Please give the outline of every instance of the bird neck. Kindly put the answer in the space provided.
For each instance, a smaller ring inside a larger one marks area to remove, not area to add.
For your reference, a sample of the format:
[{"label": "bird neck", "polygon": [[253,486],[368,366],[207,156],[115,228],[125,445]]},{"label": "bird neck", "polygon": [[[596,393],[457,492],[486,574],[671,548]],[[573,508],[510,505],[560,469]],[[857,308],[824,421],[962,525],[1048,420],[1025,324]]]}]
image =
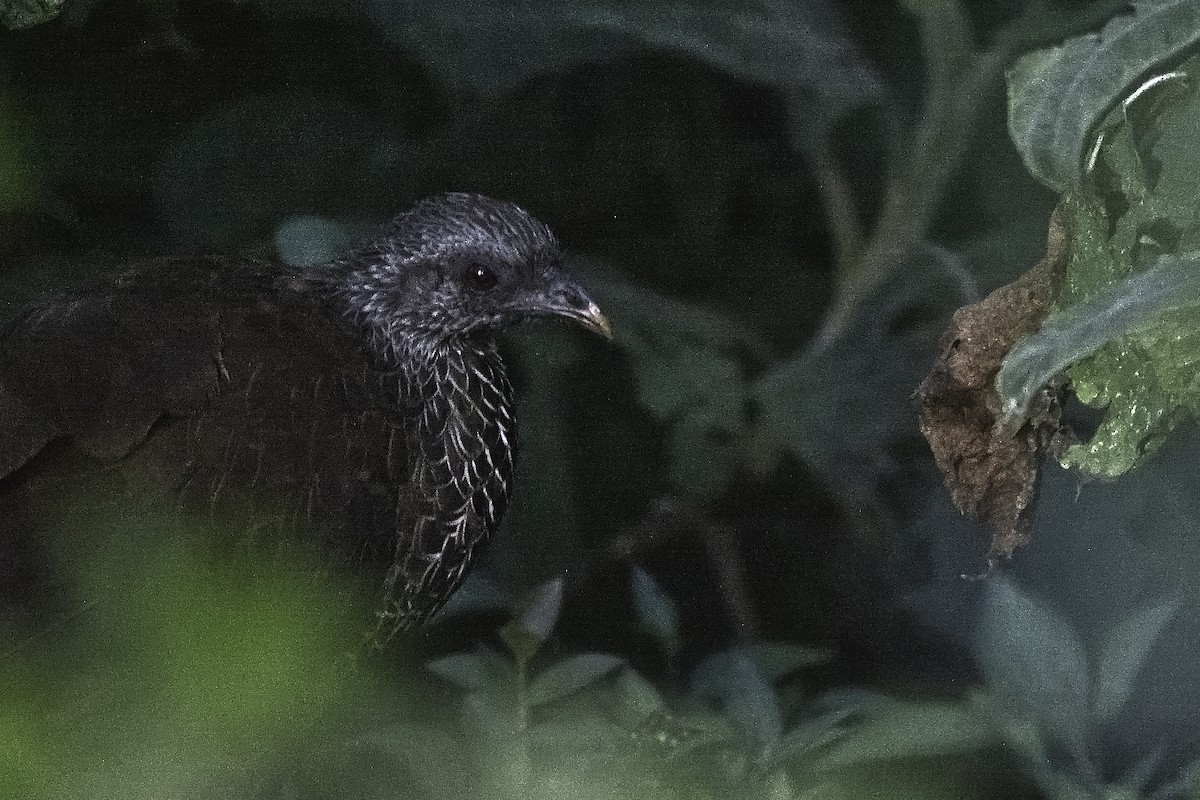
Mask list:
[{"label": "bird neck", "polygon": [[421,413],[417,419],[415,432],[422,445],[422,458],[417,467],[418,481],[437,495],[439,507],[451,511],[442,523],[442,534],[465,542],[467,526],[484,536],[498,524],[506,506],[511,487],[517,437],[512,390],[494,343],[490,339],[481,341],[464,341],[460,347],[448,348],[409,372],[417,396],[421,398]]},{"label": "bird neck", "polygon": [[386,372],[399,371],[403,376],[405,396],[426,406],[425,418],[431,430],[443,425],[448,418],[478,416],[481,427],[489,427],[494,419],[503,429],[498,433],[503,439],[512,428],[512,394],[494,338],[490,333],[478,331],[473,334],[450,334],[444,330],[413,324],[405,315],[388,309],[387,293],[378,289],[378,280],[372,276],[371,270],[377,259],[353,256],[335,262],[312,278],[331,309],[357,333],[366,349]]},{"label": "bird neck", "polygon": [[495,341],[489,337],[447,339],[432,345],[417,345],[411,352],[401,349],[397,354],[403,361],[399,364],[409,377],[412,396],[420,398],[427,403],[447,403],[451,408],[466,411],[466,406],[479,404],[484,399],[507,410],[511,403],[511,389]]}]

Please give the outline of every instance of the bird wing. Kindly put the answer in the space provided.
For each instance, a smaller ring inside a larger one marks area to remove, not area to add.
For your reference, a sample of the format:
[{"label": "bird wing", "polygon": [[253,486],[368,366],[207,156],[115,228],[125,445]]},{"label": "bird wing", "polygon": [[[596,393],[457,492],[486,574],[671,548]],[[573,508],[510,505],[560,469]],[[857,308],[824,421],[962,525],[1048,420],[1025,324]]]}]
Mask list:
[{"label": "bird wing", "polygon": [[6,404],[2,420],[5,431],[35,431],[38,436],[22,435],[26,446],[5,455],[0,463],[0,479],[24,464],[49,441],[66,437],[95,458],[108,462],[124,457],[145,438],[154,422],[164,414],[184,415],[201,412],[216,389],[217,369],[212,357],[220,347],[219,309],[199,296],[197,283],[213,276],[212,262],[170,260],[152,262],[101,278],[77,290],[53,295],[30,307],[6,326],[0,339],[0,384],[17,402]]},{"label": "bird wing", "polygon": [[[289,288],[290,275],[274,264],[205,258],[161,260],[138,265],[71,292],[55,295],[26,310],[0,333],[0,481],[17,470],[38,471],[38,455],[58,446],[76,451],[69,463],[148,482],[188,508],[240,520],[269,539],[307,526],[351,558],[388,564],[394,559],[398,526],[422,512],[410,486],[409,408],[399,376],[379,370],[337,320],[328,317],[307,292]],[[62,459],[46,460],[47,469],[61,470]]]}]

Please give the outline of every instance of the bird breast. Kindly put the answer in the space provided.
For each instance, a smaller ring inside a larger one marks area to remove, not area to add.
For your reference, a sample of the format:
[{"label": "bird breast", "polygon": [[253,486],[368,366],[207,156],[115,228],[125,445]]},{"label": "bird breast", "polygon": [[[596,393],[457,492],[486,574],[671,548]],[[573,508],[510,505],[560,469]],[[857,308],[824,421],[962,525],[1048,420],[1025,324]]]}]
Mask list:
[{"label": "bird breast", "polygon": [[397,529],[414,531],[411,540],[397,542],[397,560],[384,585],[392,615],[406,625],[430,612],[420,607],[426,597],[447,597],[465,577],[475,551],[499,525],[511,493],[517,434],[511,388],[495,346],[488,344],[445,350],[415,373],[416,389],[424,400],[412,434],[416,440],[413,482],[424,501],[408,522],[400,521]]}]

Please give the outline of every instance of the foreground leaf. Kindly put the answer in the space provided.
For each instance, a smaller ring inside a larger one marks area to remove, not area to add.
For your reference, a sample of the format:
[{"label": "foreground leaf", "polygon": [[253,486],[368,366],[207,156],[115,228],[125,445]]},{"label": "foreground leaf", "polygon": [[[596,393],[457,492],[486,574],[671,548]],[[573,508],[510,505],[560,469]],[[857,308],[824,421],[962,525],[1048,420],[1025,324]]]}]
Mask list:
[{"label": "foreground leaf", "polygon": [[1059,47],[1042,50],[1024,56],[1009,74],[1009,127],[1011,136],[1031,173],[1059,192],[1079,192],[1085,184],[1085,154],[1090,147],[1096,128],[1111,109],[1155,67],[1165,66],[1182,55],[1200,39],[1200,6],[1192,0],[1148,0],[1133,3],[1134,12],[1114,17],[1101,31],[1072,38]]},{"label": "foreground leaf", "polygon": [[997,574],[989,580],[975,644],[976,657],[991,690],[1039,718],[1046,728],[1073,745],[1082,744],[1088,723],[1089,662],[1073,626],[1063,617],[1028,594],[1006,577]]},{"label": "foreground leaf", "polygon": [[535,706],[552,702],[565,698],[586,687],[624,663],[621,659],[611,654],[599,653],[586,653],[570,657],[547,668],[536,676],[529,687],[529,702]]},{"label": "foreground leaf", "polygon": [[1171,600],[1138,611],[1118,623],[1110,630],[1098,663],[1094,712],[1099,719],[1108,720],[1115,716],[1125,704],[1132,691],[1134,682],[1159,634],[1178,608],[1178,602]]},{"label": "foreground leaf", "polygon": [[821,760],[821,768],[841,768],[872,761],[911,758],[923,758],[972,752],[993,744],[994,737],[975,712],[964,704],[939,701],[915,701],[883,700],[873,708],[864,709],[857,725],[851,727]]}]

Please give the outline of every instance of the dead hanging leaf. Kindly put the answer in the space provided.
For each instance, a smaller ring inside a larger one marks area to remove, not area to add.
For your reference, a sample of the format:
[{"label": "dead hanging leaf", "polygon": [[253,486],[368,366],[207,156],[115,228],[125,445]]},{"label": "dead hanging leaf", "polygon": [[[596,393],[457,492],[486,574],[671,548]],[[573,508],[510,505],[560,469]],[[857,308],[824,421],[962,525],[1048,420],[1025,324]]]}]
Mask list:
[{"label": "dead hanging leaf", "polygon": [[1019,426],[999,424],[1001,404],[994,382],[1003,360],[1018,339],[1036,330],[1048,314],[1069,255],[1069,238],[1063,214],[1058,209],[1051,215],[1045,257],[1015,281],[992,292],[980,302],[960,308],[939,343],[940,352],[929,374],[914,393],[921,427],[957,508],[964,514],[987,525],[992,535],[989,563],[1009,555],[1028,540],[1026,513],[1033,502],[1041,457],[1058,434],[1060,410],[1057,391],[1046,389]]}]

